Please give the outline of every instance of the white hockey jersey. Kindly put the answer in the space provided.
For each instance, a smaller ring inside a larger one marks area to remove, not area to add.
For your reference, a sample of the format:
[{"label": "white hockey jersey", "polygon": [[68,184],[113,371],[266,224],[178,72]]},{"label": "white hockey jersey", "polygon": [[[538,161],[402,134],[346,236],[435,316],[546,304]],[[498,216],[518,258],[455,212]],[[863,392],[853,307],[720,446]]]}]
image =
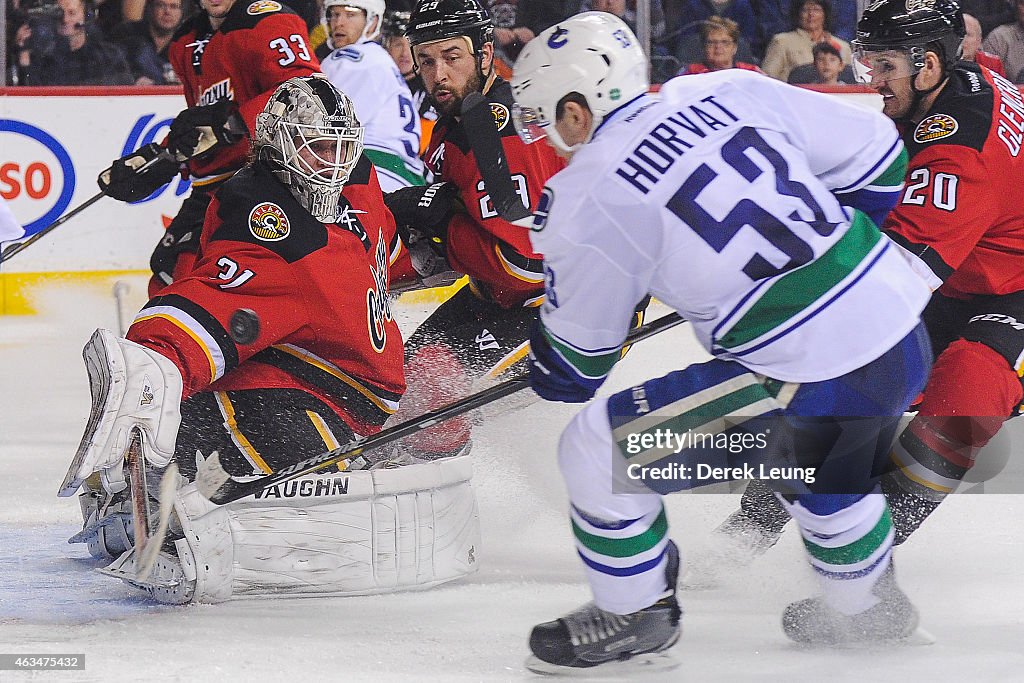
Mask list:
[{"label": "white hockey jersey", "polygon": [[537,211],[531,237],[535,249],[545,255],[548,295],[541,318],[558,351],[585,376],[600,377],[614,362],[638,301],[649,292],[690,320],[701,343],[710,353],[776,379],[803,383],[837,377],[876,359],[913,329],[931,292],[867,216],[841,204],[842,195],[867,189],[883,175],[897,192],[902,182],[903,147],[894,125],[883,115],[826,95],[798,89],[755,73],[732,70],[674,79],[663,87],[659,96],[643,95],[608,117],[567,168],[550,179]]},{"label": "white hockey jersey", "polygon": [[365,151],[376,169],[382,189],[386,193],[406,186],[423,184],[424,165],[419,156],[421,130],[420,117],[411,93],[390,55],[377,43],[369,40],[332,51],[321,63],[322,70],[336,86],[349,96],[355,106],[357,116],[365,128],[364,139]]}]

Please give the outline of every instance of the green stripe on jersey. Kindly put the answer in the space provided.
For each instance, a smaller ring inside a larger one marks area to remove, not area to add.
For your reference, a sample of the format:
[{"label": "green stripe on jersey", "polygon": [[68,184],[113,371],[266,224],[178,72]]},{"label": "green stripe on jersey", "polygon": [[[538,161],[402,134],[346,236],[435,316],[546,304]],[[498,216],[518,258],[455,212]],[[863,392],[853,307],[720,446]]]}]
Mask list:
[{"label": "green stripe on jersey", "polygon": [[894,161],[878,176],[868,183],[869,186],[878,187],[897,187],[903,184],[905,178],[908,165],[908,155],[906,149],[902,148],[900,153]]},{"label": "green stripe on jersey", "polygon": [[593,380],[606,376],[622,355],[619,349],[607,353],[595,355],[586,355],[575,350],[555,338],[545,330],[544,334],[553,348],[558,351],[567,362],[582,375]]},{"label": "green stripe on jersey", "polygon": [[394,154],[377,150],[363,149],[366,155],[374,166],[391,172],[401,177],[407,181],[412,185],[424,185],[425,181],[423,177],[409,170],[402,159],[398,156]]},{"label": "green stripe on jersey", "polygon": [[882,237],[878,228],[866,214],[857,211],[846,234],[819,258],[779,277],[729,330],[716,342],[718,346],[728,349],[739,347],[767,334],[808,309],[824,295],[848,277],[860,265]]},{"label": "green stripe on jersey", "polygon": [[605,556],[618,558],[634,556],[654,548],[665,536],[667,532],[667,519],[663,509],[648,529],[634,536],[623,538],[611,538],[594,535],[584,530],[573,520],[572,525],[573,533],[581,545],[594,552]]},{"label": "green stripe on jersey", "polygon": [[834,566],[851,565],[865,561],[880,547],[892,528],[892,522],[888,506],[873,529],[861,538],[847,545],[835,548],[826,548],[804,539],[804,543],[810,555],[821,562]]}]

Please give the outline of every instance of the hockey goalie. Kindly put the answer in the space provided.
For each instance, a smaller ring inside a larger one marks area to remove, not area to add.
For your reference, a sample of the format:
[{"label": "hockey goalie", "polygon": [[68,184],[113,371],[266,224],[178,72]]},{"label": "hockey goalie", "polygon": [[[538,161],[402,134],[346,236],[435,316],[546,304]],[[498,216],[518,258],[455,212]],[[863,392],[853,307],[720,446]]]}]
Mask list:
[{"label": "hockey goalie", "polygon": [[[138,312],[124,339],[98,329],[83,350],[92,392],[92,409],[83,438],[58,495],[79,495],[85,526],[71,541],[87,543],[93,556],[114,560],[104,570],[168,603],[213,602],[257,594],[362,594],[431,586],[474,572],[478,522],[467,457],[419,461],[399,467],[386,462],[363,470],[323,470],[220,507],[205,500],[192,482],[206,457],[217,451],[220,464],[236,477],[261,476],[378,431],[405,392],[402,340],[387,299],[388,273],[397,238],[373,168],[363,152],[363,131],[349,99],[320,74],[289,79],[276,90],[256,124],[253,160],[218,190],[206,215],[198,257],[191,272],[164,289]],[[143,579],[137,573],[137,546],[150,536],[156,492],[162,485],[175,493],[169,527],[150,575]]]}]

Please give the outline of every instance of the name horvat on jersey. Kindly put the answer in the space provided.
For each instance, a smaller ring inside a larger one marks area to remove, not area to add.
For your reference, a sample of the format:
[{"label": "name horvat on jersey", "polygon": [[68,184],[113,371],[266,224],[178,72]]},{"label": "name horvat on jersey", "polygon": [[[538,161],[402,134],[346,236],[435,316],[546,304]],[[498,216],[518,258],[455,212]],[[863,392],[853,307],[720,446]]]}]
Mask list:
[{"label": "name horvat on jersey", "polygon": [[[648,193],[679,157],[695,146],[686,140],[687,137],[705,138],[709,134],[739,121],[738,117],[718,102],[713,94],[699,101],[711,106],[703,107],[696,104],[689,105],[686,111],[678,111],[659,122],[633,150],[615,172],[644,194]],[[730,121],[724,121],[719,117],[724,114]]]}]

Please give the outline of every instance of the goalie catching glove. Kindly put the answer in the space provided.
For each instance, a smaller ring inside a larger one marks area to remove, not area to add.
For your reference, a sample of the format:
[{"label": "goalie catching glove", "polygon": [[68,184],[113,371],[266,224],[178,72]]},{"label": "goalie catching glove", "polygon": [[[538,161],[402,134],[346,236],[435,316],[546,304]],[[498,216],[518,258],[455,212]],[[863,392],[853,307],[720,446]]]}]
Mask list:
[{"label": "goalie catching glove", "polygon": [[166,149],[155,143],[150,143],[112,163],[111,167],[101,172],[97,179],[101,191],[108,196],[123,202],[134,202],[145,198],[172,180],[179,170],[180,162]]},{"label": "goalie catching glove", "polygon": [[139,428],[142,434],[141,447],[146,463],[155,468],[166,468],[173,454],[178,430],[181,421],[180,410],[183,382],[178,368],[168,359],[153,350],[116,336],[107,330],[100,329],[95,332],[83,351],[90,383],[92,407],[84,435],[57,495],[64,497],[73,495],[89,476],[98,471],[104,489],[111,494],[126,488],[123,467],[133,428]]},{"label": "goalie catching glove", "polygon": [[206,153],[218,146],[234,144],[247,136],[247,128],[239,113],[235,102],[226,97],[212,104],[188,108],[178,114],[171,125],[167,141],[168,149],[183,161]]}]

